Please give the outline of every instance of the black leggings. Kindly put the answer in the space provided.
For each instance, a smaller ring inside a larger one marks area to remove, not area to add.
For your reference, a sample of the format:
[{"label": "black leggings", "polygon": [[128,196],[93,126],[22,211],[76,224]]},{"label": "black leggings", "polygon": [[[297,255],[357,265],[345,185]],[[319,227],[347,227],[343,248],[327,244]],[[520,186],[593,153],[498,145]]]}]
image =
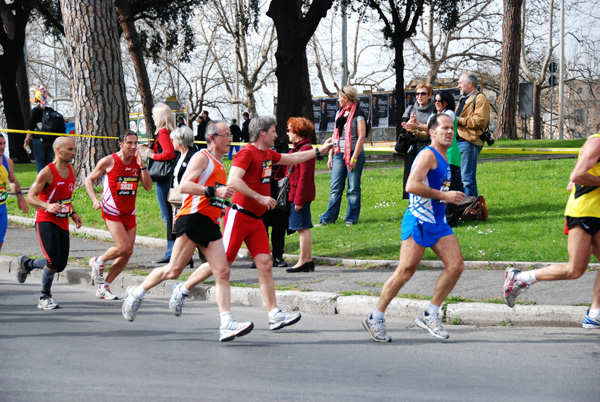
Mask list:
[{"label": "black leggings", "polygon": [[51,222],[37,222],[36,225],[38,236],[42,250],[47,260],[47,267],[56,272],[61,272],[67,267],[70,244],[69,232],[63,229]]}]

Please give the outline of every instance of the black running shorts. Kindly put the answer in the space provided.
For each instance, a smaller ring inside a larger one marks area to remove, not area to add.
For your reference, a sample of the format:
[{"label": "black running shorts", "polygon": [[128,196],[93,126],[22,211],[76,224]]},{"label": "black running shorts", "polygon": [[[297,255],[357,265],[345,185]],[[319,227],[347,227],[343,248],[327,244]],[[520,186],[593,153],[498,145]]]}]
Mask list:
[{"label": "black running shorts", "polygon": [[211,218],[199,213],[195,213],[188,215],[183,215],[178,218],[175,224],[175,228],[176,236],[179,237],[185,234],[190,239],[200,246],[207,247],[209,243],[222,239],[220,228]]}]

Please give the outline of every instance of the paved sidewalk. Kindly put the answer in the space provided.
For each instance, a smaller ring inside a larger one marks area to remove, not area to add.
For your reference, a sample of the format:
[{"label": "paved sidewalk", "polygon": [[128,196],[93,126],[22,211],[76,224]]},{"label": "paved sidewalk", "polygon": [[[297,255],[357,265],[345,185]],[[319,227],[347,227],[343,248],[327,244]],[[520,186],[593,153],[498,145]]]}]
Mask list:
[{"label": "paved sidewalk", "polygon": [[[504,268],[510,265],[524,268],[544,266],[549,263],[466,262],[466,270],[451,295],[481,302],[450,304],[447,310],[447,319],[458,318],[465,324],[482,325],[497,325],[509,323],[522,325],[579,326],[588,308],[580,305],[591,303],[593,283],[596,271],[588,272],[579,280],[538,283],[520,297],[518,301],[528,301],[533,305],[517,305],[513,310],[502,304],[484,302],[491,299],[501,300]],[[373,294],[380,292],[382,285],[397,265],[397,261],[364,261],[316,258],[317,266],[314,273],[287,274],[284,268],[274,268],[274,277],[276,286],[285,286],[295,290],[278,291],[278,300],[281,307],[319,314],[342,314],[359,316],[371,312],[378,298],[374,296],[347,296],[342,292],[362,292]],[[100,254],[111,245],[109,232],[102,230],[83,228],[77,231],[90,237],[72,236],[69,267],[56,279],[74,284],[92,286],[87,263],[89,257]],[[141,283],[143,276],[135,275],[134,270],[147,270],[158,266],[150,263],[163,256],[167,241],[139,236],[134,253],[126,270],[112,286],[113,292],[121,297],[129,284]],[[3,248],[5,255],[0,257],[0,275],[15,275],[17,254],[42,256],[34,228],[10,223]],[[401,295],[431,296],[442,266],[439,261],[425,261],[410,282],[401,291]],[[231,282],[256,286],[258,282],[256,270],[249,268],[251,261],[244,249],[232,267]],[[409,298],[396,298],[386,314],[412,319],[429,301]],[[258,289],[249,287],[237,287],[232,290],[232,303],[263,306],[262,298]],[[203,300],[214,300],[214,291],[212,283],[199,285],[191,297]],[[172,281],[168,281],[151,291],[156,294],[169,295]],[[31,225],[31,219],[10,217],[25,225]],[[39,281],[35,274],[30,280]],[[184,272],[193,272],[187,267]],[[196,267],[200,264],[196,256]],[[294,256],[285,256],[289,260]]]}]

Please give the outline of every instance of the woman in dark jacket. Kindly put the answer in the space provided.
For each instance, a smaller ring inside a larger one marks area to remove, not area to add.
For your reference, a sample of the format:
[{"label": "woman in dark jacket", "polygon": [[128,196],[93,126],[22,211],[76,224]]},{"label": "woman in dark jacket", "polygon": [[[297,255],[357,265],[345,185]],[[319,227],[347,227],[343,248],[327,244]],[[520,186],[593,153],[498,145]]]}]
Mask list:
[{"label": "woman in dark jacket", "polygon": [[[153,118],[156,128],[156,137],[151,149],[147,150],[146,157],[155,161],[172,161],[175,157],[175,151],[169,134],[175,129],[174,116],[172,111],[166,104],[160,103],[153,108]],[[169,263],[172,249],[175,240],[172,236],[172,210],[171,205],[167,202],[168,194],[171,184],[171,177],[159,181],[155,181],[155,190],[161,214],[162,220],[166,223],[167,233],[168,250],[163,258],[152,263]]]},{"label": "woman in dark jacket", "polygon": [[[291,201],[289,223],[289,230],[294,230],[299,232],[300,257],[296,265],[285,270],[290,273],[314,271],[315,266],[312,260],[312,238],[310,230],[313,226],[311,220],[310,206],[315,197],[315,184],[314,180],[315,168],[315,158],[286,169],[290,183],[289,201]],[[298,152],[313,149],[308,135],[314,130],[314,124],[305,118],[289,118],[288,123],[288,138],[294,145],[290,153]]]}]

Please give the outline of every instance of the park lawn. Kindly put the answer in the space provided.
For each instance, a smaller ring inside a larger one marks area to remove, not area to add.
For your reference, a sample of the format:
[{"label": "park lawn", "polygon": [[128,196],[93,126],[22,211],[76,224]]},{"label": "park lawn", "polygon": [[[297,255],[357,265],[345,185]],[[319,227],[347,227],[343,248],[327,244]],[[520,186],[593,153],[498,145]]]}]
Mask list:
[{"label": "park lawn", "polygon": [[[519,161],[498,162],[482,164],[478,167],[478,181],[480,192],[486,199],[490,218],[484,222],[460,223],[455,231],[466,260],[517,261],[567,261],[566,237],[562,232],[564,225],[564,208],[569,194],[565,190],[570,172],[575,164],[575,159],[561,160]],[[357,225],[350,227],[345,226],[344,218],[347,204],[344,196],[340,212],[340,217],[335,224],[312,229],[314,256],[368,259],[397,259],[400,246],[400,232],[401,220],[408,204],[408,200],[402,200],[402,167],[383,166],[363,171],[361,216]],[[164,238],[165,232],[154,193],[141,190],[138,195],[138,234]],[[105,228],[99,211],[94,211],[84,188],[77,188],[72,201],[87,227]],[[328,203],[330,174],[324,173],[315,176],[317,195],[311,207],[313,225],[318,222]],[[17,177],[23,186],[30,186],[35,176],[35,165],[16,165]],[[285,253],[298,254],[298,233],[286,237]],[[8,207],[11,214],[22,215],[16,207],[15,199],[10,197]],[[527,140],[519,147],[533,147],[534,140]],[[435,255],[428,248],[425,259],[435,259]],[[327,169],[324,161],[317,161],[317,169]],[[552,147],[568,147],[555,141]],[[573,143],[578,148],[582,142]],[[27,216],[34,217],[33,210]],[[227,169],[231,164],[226,160]]]}]

